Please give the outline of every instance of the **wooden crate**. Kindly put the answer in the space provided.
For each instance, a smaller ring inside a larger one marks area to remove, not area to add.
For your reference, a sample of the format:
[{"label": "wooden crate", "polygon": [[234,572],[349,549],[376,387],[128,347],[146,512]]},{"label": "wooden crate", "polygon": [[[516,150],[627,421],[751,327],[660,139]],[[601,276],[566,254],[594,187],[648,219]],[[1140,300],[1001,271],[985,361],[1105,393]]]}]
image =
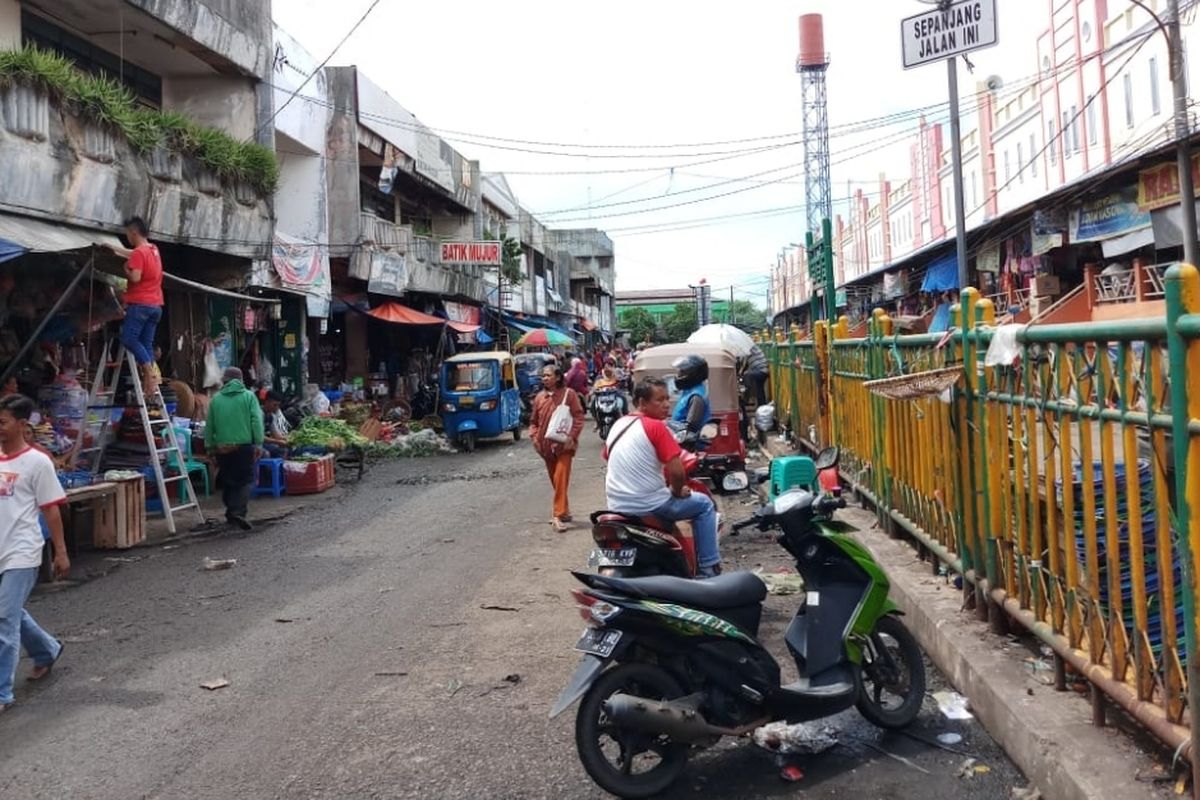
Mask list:
[{"label": "wooden crate", "polygon": [[145,481],[140,477],[111,482],[116,491],[97,499],[94,505],[93,546],[98,549],[127,549],[144,541],[146,516]]}]

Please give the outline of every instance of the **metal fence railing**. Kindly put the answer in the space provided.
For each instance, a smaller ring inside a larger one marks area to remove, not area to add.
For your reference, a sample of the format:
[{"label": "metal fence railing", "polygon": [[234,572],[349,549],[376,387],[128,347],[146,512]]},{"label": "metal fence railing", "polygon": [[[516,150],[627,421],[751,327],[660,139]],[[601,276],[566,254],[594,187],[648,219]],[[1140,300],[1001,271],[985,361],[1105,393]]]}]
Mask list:
[{"label": "metal fence railing", "polygon": [[[876,310],[866,338],[846,338],[844,321],[827,338],[820,322],[811,341],[779,337],[770,346],[773,394],[779,416],[799,445],[840,445],[843,473],[872,504],[889,530],[903,531],[948,569],[963,576],[967,598],[999,627],[1013,619],[1052,648],[1060,689],[1068,667],[1090,681],[1098,722],[1108,701],[1116,702],[1166,743],[1190,758],[1193,746],[1189,692],[1196,701],[1196,570],[1200,549],[1200,273],[1192,266],[1175,266],[1164,277],[1167,314],[1161,318],[1023,327],[1014,334],[994,327],[995,308],[971,289],[964,291],[949,334],[893,335],[889,316]],[[963,369],[956,385],[943,394],[895,401],[871,392],[868,381],[927,373],[955,366]]]}]

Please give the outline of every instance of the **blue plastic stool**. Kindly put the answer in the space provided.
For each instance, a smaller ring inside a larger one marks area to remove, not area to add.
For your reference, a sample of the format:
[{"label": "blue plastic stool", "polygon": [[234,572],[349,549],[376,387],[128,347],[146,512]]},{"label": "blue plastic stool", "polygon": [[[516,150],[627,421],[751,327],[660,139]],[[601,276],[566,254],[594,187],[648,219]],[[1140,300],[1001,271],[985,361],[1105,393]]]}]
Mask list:
[{"label": "blue plastic stool", "polygon": [[[255,463],[255,485],[252,493],[255,497],[267,495],[277,498],[284,494],[283,471],[283,458],[262,458]],[[261,484],[262,469],[267,467],[270,471],[270,483],[266,485]]]}]

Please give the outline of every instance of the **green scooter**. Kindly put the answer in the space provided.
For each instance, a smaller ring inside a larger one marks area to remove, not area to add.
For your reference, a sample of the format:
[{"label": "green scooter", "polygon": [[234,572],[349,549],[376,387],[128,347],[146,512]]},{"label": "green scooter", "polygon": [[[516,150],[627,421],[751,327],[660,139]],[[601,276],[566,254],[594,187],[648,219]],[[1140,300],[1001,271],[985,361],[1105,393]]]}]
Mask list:
[{"label": "green scooter", "polygon": [[[725,736],[742,736],[771,721],[799,722],[827,717],[854,706],[872,723],[887,729],[904,728],[917,718],[927,681],[921,649],[900,620],[901,613],[888,596],[889,580],[869,552],[846,533],[849,527],[833,519],[833,511],[846,506],[842,497],[793,488],[733,526],[734,532],[748,527],[778,531],[777,542],[793,556],[804,583],[801,604],[784,637],[798,670],[799,681],[782,686],[779,665],[757,638],[766,585],[751,572],[734,572],[703,581],[664,576],[629,578],[573,573],[588,588],[572,592],[587,628],[576,646],[585,656],[551,712],[552,719],[582,698],[575,725],[576,746],[583,766],[600,788],[623,798],[645,798],[663,791],[681,775],[692,748],[710,746]],[[838,453],[836,447],[817,456],[817,469],[836,466]]]}]

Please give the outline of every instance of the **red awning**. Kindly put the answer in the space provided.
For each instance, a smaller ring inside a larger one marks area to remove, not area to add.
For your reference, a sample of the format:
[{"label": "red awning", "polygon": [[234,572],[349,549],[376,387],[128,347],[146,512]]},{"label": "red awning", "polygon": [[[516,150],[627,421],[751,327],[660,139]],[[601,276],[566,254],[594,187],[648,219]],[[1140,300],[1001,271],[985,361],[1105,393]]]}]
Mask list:
[{"label": "red awning", "polygon": [[477,324],[473,324],[449,320],[445,322],[450,328],[460,333],[472,333],[478,331],[482,326]]},{"label": "red awning", "polygon": [[383,321],[401,324],[423,325],[446,324],[447,320],[420,312],[394,301],[390,301],[383,304],[366,312],[369,315]]},{"label": "red awning", "polygon": [[598,329],[598,325],[589,319],[585,318],[581,318],[581,324],[585,331],[594,331]]}]

